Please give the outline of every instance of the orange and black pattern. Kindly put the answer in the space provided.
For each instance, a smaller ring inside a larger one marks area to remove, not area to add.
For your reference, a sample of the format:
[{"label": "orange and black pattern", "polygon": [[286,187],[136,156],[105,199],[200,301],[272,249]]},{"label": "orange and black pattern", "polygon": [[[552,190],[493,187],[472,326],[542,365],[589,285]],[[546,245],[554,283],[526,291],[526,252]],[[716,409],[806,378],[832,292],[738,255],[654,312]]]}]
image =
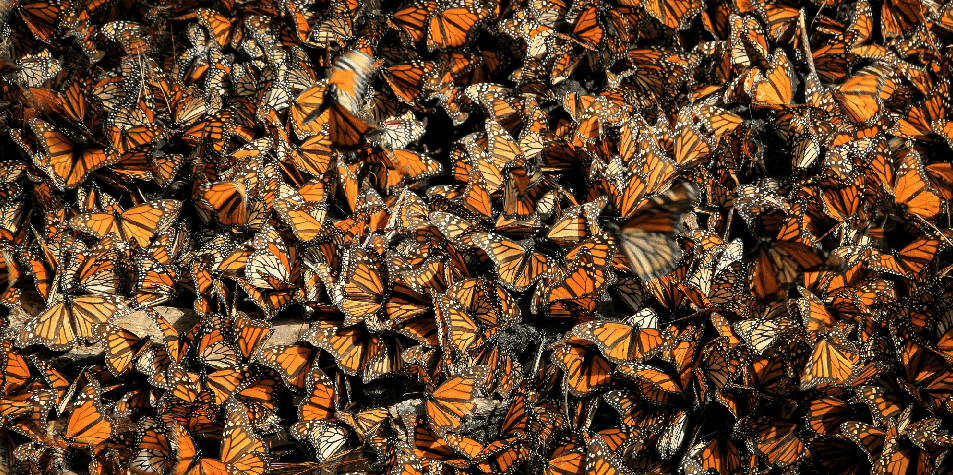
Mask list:
[{"label": "orange and black pattern", "polygon": [[953,423],[953,4],[918,0],[210,0],[0,0],[0,473],[161,475],[300,474],[798,474],[948,474]]}]

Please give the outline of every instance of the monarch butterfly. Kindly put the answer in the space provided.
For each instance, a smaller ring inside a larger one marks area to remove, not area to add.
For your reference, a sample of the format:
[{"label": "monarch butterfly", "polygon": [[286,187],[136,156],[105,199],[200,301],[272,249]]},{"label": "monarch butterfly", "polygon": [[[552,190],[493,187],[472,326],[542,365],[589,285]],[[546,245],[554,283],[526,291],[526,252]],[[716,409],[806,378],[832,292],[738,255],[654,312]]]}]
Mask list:
[{"label": "monarch butterfly", "polygon": [[490,192],[482,172],[476,167],[469,167],[466,185],[461,186],[451,185],[440,185],[431,187],[427,191],[427,197],[442,203],[450,210],[470,220],[475,220],[479,217],[488,218],[493,215],[493,203],[490,198]]},{"label": "monarch butterfly", "polygon": [[[49,80],[55,77],[61,71],[61,61],[52,57],[48,49],[44,49],[36,54],[32,52],[24,55],[15,61],[16,68],[15,72],[17,82],[28,88],[40,88]],[[25,120],[32,114],[25,112],[21,115]],[[38,98],[32,96],[34,103]],[[41,108],[47,107],[44,103]],[[32,98],[27,96],[28,100]]]},{"label": "monarch butterfly", "polygon": [[259,354],[257,361],[275,370],[292,390],[305,390],[306,380],[309,376],[314,354],[314,349],[304,345],[281,345],[267,348]]},{"label": "monarch butterfly", "polygon": [[386,408],[376,408],[356,413],[341,411],[336,412],[337,416],[346,423],[351,426],[362,439],[370,438],[371,435],[376,433],[383,427],[383,423],[389,418],[389,414]]},{"label": "monarch butterfly", "polygon": [[663,459],[670,459],[678,452],[684,440],[689,424],[689,416],[688,412],[684,410],[680,410],[673,415],[670,419],[658,442],[659,452]]},{"label": "monarch butterfly", "polygon": [[178,266],[192,250],[193,244],[190,231],[190,227],[187,223],[181,222],[174,229],[158,237],[146,251],[146,255],[151,259],[161,264],[168,265]]},{"label": "monarch butterfly", "polygon": [[751,93],[755,104],[774,109],[781,108],[791,104],[793,98],[792,71],[792,66],[783,50],[776,50],[773,54],[772,67],[763,74],[756,74]]},{"label": "monarch butterfly", "polygon": [[674,186],[664,193],[649,199],[636,208],[631,218],[622,223],[617,233],[622,251],[625,255],[630,268],[636,275],[645,280],[655,279],[675,269],[682,251],[672,237],[680,227],[679,223],[695,198],[696,189],[687,183]]},{"label": "monarch butterfly", "polygon": [[254,195],[243,182],[229,181],[224,181],[209,183],[195,182],[194,202],[202,220],[209,223],[216,221],[226,226],[259,228],[266,212],[267,203],[262,199]]},{"label": "monarch butterfly", "polygon": [[882,21],[881,27],[884,38],[892,38],[903,35],[907,31],[916,27],[922,21],[924,21],[924,12],[916,7],[911,3],[899,0],[892,0],[883,4],[881,17]]},{"label": "monarch butterfly", "polygon": [[72,398],[80,384],[80,378],[71,382],[60,372],[55,369],[51,364],[32,355],[26,358],[39,372],[39,377],[50,391],[52,395],[44,404],[47,409],[54,409],[59,416],[65,413]]},{"label": "monarch butterfly", "polygon": [[835,254],[830,254],[807,244],[791,241],[770,241],[763,240],[758,242],[752,252],[756,255],[752,273],[751,288],[755,296],[761,299],[770,300],[782,295],[788,285],[794,282],[800,272],[836,268],[842,266],[843,260]]},{"label": "monarch butterfly", "polygon": [[666,335],[656,329],[647,328],[643,329],[621,323],[607,322],[590,322],[576,325],[570,333],[569,342],[588,344],[594,343],[608,360],[617,363],[628,363],[646,360],[659,351],[662,350],[668,339]]},{"label": "monarch butterfly", "polygon": [[98,338],[103,341],[106,352],[106,366],[116,377],[120,377],[130,369],[151,343],[151,339],[148,337],[141,339],[132,332],[112,324],[99,324],[95,329]]},{"label": "monarch butterfly", "polygon": [[945,241],[940,237],[924,236],[915,240],[893,255],[880,252],[872,248],[868,250],[870,267],[881,272],[887,272],[911,278],[920,276],[925,268],[929,265],[945,245]]},{"label": "monarch butterfly", "polygon": [[874,386],[857,386],[857,395],[855,399],[863,402],[868,405],[876,423],[882,426],[886,425],[889,420],[895,418],[901,414],[907,406],[906,401],[902,398],[882,387]]},{"label": "monarch butterfly", "polygon": [[59,189],[73,189],[85,181],[89,174],[98,169],[119,162],[120,157],[117,153],[107,150],[90,148],[79,151],[67,136],[58,131],[55,127],[39,119],[31,119],[30,125],[43,151],[43,155],[35,155],[34,161],[36,165],[46,171]]},{"label": "monarch butterfly", "polygon": [[546,475],[567,475],[584,473],[587,453],[578,443],[572,441],[568,441],[559,445],[548,455],[546,465],[543,472]]},{"label": "monarch butterfly", "polygon": [[467,417],[476,406],[472,399],[479,393],[478,382],[486,380],[487,368],[476,366],[465,372],[451,377],[434,389],[432,393],[427,394],[426,410],[431,426],[440,433],[444,433],[449,430],[454,430],[460,426],[463,418]]},{"label": "monarch butterfly", "polygon": [[80,292],[88,292],[100,294],[116,294],[121,290],[122,282],[117,264],[122,256],[121,245],[110,239],[105,239],[89,250],[79,241],[72,241],[70,249],[61,248],[61,262],[58,270],[56,291],[66,294],[74,294]]},{"label": "monarch butterfly", "polygon": [[627,363],[616,367],[615,372],[620,375],[629,379],[637,383],[640,392],[645,400],[653,404],[660,406],[666,405],[669,398],[668,394],[682,394],[682,391],[677,381],[660,369],[651,365]]},{"label": "monarch butterfly", "polygon": [[822,195],[824,211],[828,216],[840,222],[846,222],[852,217],[858,215],[863,205],[861,198],[864,187],[863,175],[856,175],[851,181],[844,186],[836,188],[824,190]]},{"label": "monarch butterfly", "polygon": [[[364,382],[368,382],[388,374],[400,374],[404,369],[404,363],[400,356],[404,349],[403,342],[396,334],[378,336],[360,327],[343,328],[333,327],[326,330],[318,343],[324,349],[333,356],[339,367],[346,373],[352,375],[361,375]],[[414,319],[397,329],[401,332],[413,336],[413,325],[420,323],[420,319]],[[425,330],[421,333],[432,333],[435,329],[432,325],[430,330]],[[425,336],[422,340],[433,340]]]},{"label": "monarch butterfly", "polygon": [[[481,460],[486,459],[488,455],[495,451],[506,448],[513,445],[513,440],[499,440],[488,446],[486,446],[477,440],[457,434],[447,434],[443,439],[451,448],[465,456],[472,461]],[[501,471],[506,473],[506,470]]]},{"label": "monarch butterfly", "polygon": [[[861,448],[870,460],[875,463],[889,461],[890,452],[895,448],[896,440],[889,440],[898,436],[897,426],[898,421],[892,420],[888,423],[889,431],[885,431],[872,425],[853,421],[843,423],[840,431]],[[893,472],[880,471],[875,473],[907,473],[906,469]],[[884,454],[889,457],[885,460],[883,458]],[[909,460],[902,460],[907,464],[909,464]],[[909,417],[909,413],[904,415]]]},{"label": "monarch butterfly", "polygon": [[70,219],[70,226],[82,232],[90,234],[102,239],[108,236],[117,236],[121,242],[134,241],[141,247],[146,247],[155,235],[162,232],[178,217],[181,207],[181,202],[170,199],[166,200],[157,200],[134,207],[122,212],[114,211],[110,214],[102,213],[87,213]]},{"label": "monarch butterfly", "polygon": [[[194,384],[200,379],[200,375],[188,373],[184,371],[170,372],[170,380],[178,381],[173,391],[177,394],[162,398],[157,406],[157,411],[165,424],[170,427],[173,423],[180,424],[191,432],[206,436],[220,434],[222,427],[218,415],[213,392],[209,390],[203,390],[195,394]],[[178,395],[192,397],[194,394],[194,400],[182,399]]]},{"label": "monarch butterfly", "polygon": [[17,393],[26,386],[27,381],[32,377],[31,372],[26,360],[14,346],[12,340],[5,340],[0,345],[0,349],[3,353],[0,357],[0,368],[3,372],[3,376],[0,380],[0,388],[7,394],[12,394]]},{"label": "monarch butterfly", "polygon": [[[721,341],[713,341],[707,345],[703,352],[702,360],[703,362],[702,371],[705,377],[713,383],[716,389],[722,389],[736,376],[738,372],[748,362],[736,351],[732,351]],[[762,372],[755,374],[763,381],[768,381],[767,374],[770,369],[765,365],[761,365]],[[776,367],[783,369],[784,360],[776,357]],[[776,354],[782,351],[775,347]],[[769,352],[768,357],[773,355]]]},{"label": "monarch butterfly", "polygon": [[439,341],[435,341],[435,347],[430,347],[426,345],[420,345],[412,346],[404,350],[401,356],[402,361],[406,364],[407,371],[411,374],[417,375],[420,379],[428,384],[435,385],[440,379],[442,375],[442,370],[440,366],[440,361],[443,354],[435,348],[440,346]]},{"label": "monarch butterfly", "polygon": [[480,24],[492,14],[492,10],[485,4],[467,1],[454,2],[447,6],[442,6],[438,12],[431,14],[427,28],[427,46],[430,51],[457,48],[464,46],[470,41]]},{"label": "monarch butterfly", "polygon": [[[679,166],[684,168],[696,166],[701,163],[710,156],[714,147],[714,143],[698,131],[695,125],[690,122],[687,117],[682,116],[678,122],[674,131],[675,159]],[[683,115],[689,115],[687,111]]]},{"label": "monarch butterfly", "polygon": [[431,16],[431,12],[437,8],[438,2],[431,0],[415,0],[410,2],[405,6],[394,13],[388,21],[390,26],[402,32],[409,39],[411,43],[418,43],[423,40],[427,32],[428,24],[428,20]]},{"label": "monarch butterfly", "polygon": [[435,256],[422,264],[419,268],[414,269],[410,264],[401,262],[392,256],[390,263],[389,275],[395,276],[395,280],[392,285],[391,296],[383,306],[390,322],[395,323],[402,323],[426,312],[431,306],[430,290],[442,291],[446,289],[445,274],[446,268],[442,258]]},{"label": "monarch butterfly", "polygon": [[145,312],[160,330],[163,336],[162,345],[169,358],[175,362],[180,362],[190,350],[193,337],[200,327],[202,323],[198,322],[186,335],[182,335],[158,312],[148,307]]},{"label": "monarch butterfly", "polygon": [[487,445],[476,457],[478,469],[486,473],[512,473],[531,453],[530,448],[522,441],[514,438],[509,441],[500,441]]},{"label": "monarch butterfly", "polygon": [[86,95],[88,88],[85,82],[78,76],[73,78],[67,86],[63,88],[61,92],[54,92],[43,89],[31,89],[32,93],[43,101],[48,103],[53,110],[59,114],[68,118],[75,123],[84,123],[86,116],[86,112],[87,100]]},{"label": "monarch butterfly", "polygon": [[462,455],[458,455],[448,441],[446,437],[441,437],[432,429],[425,424],[418,423],[413,426],[414,451],[417,456],[426,461],[438,461],[444,464],[462,469],[470,465],[469,461]]},{"label": "monarch butterfly", "polygon": [[547,286],[540,286],[534,296],[534,302],[538,299],[552,304],[559,305],[561,301],[573,301],[580,304],[583,298],[596,295],[615,282],[615,274],[606,269],[606,261],[601,259],[602,265],[598,265],[592,251],[583,245],[573,251],[567,258],[573,258],[567,269]]},{"label": "monarch butterfly", "polygon": [[332,301],[345,315],[345,325],[348,326],[363,320],[370,326],[379,325],[377,313],[382,307],[384,298],[386,277],[386,267],[379,262],[375,254],[355,244],[345,253],[341,274],[337,280],[331,277],[326,267],[319,265],[317,270],[329,291]]},{"label": "monarch butterfly", "polygon": [[889,98],[897,87],[897,83],[894,71],[883,63],[877,63],[865,67],[849,78],[836,89],[832,91],[834,96],[850,120],[856,124],[867,122],[879,116],[885,100]]},{"label": "monarch butterfly", "polygon": [[306,365],[303,376],[307,376],[307,395],[298,406],[298,414],[299,422],[295,424],[299,429],[292,429],[296,432],[310,432],[309,427],[318,422],[326,421],[334,416],[337,402],[335,384],[320,368],[316,367],[309,369]]},{"label": "monarch butterfly", "polygon": [[440,105],[451,119],[455,125],[459,125],[466,121],[469,116],[471,105],[463,90],[453,86],[457,83],[450,71],[446,71],[442,74],[437,74],[433,75],[432,83],[439,84],[436,96],[439,100]]},{"label": "monarch butterfly", "polygon": [[647,2],[643,4],[641,2],[633,0],[623,0],[621,3],[628,6],[636,7],[641,5],[647,13],[669,29],[678,30],[683,30],[687,28],[693,18],[704,10],[704,3],[697,0],[666,0],[655,2]]},{"label": "monarch butterfly", "polygon": [[137,266],[135,303],[139,306],[147,305],[154,306],[171,299],[176,291],[176,287],[179,276],[174,266],[161,264],[150,256],[137,256],[136,261]]},{"label": "monarch butterfly", "polygon": [[[721,473],[733,473],[742,468],[741,453],[731,439],[726,437],[719,437],[713,439],[700,448],[699,460],[702,472],[713,469]],[[696,447],[703,445],[699,444]]]},{"label": "monarch butterfly", "polygon": [[493,120],[505,122],[504,119],[519,112],[513,105],[515,100],[513,96],[513,91],[501,85],[489,83],[478,83],[470,86],[466,88],[465,93],[470,100],[483,106]]},{"label": "monarch butterfly", "polygon": [[222,14],[206,8],[200,8],[195,10],[195,17],[202,26],[208,31],[219,46],[223,48],[231,43],[234,32],[232,24],[228,17]]},{"label": "monarch butterfly", "polygon": [[851,417],[854,411],[844,402],[836,398],[830,397],[818,397],[810,400],[808,411],[806,411],[805,420],[806,426],[816,433],[825,436],[835,436],[840,429],[842,423],[848,421]]},{"label": "monarch butterfly", "polygon": [[[356,116],[358,105],[374,67],[374,59],[359,51],[352,50],[345,53],[335,62],[329,80],[323,87],[323,98],[316,108],[303,117],[301,125],[306,126],[317,119],[321,119],[320,124],[328,123],[328,134],[332,142],[340,147],[355,148],[366,134],[379,130],[376,126],[367,123]],[[318,85],[302,93],[296,101],[301,103],[305,94],[313,95],[319,91]]]},{"label": "monarch butterfly", "polygon": [[[398,230],[403,233],[412,234],[423,231],[429,232],[433,230],[431,221],[429,217],[429,208],[423,199],[416,193],[409,189],[405,189],[400,194],[396,203],[392,206],[393,211],[387,225],[387,229],[391,229]],[[420,244],[424,246],[427,244]]]},{"label": "monarch butterfly", "polygon": [[165,462],[172,466],[173,473],[189,473],[190,468],[195,468],[193,466],[198,456],[198,451],[190,435],[185,428],[176,422],[167,423],[166,439],[172,450],[172,456]]},{"label": "monarch butterfly", "polygon": [[55,351],[69,350],[79,341],[94,342],[97,338],[94,332],[96,326],[124,316],[131,311],[123,298],[113,295],[87,295],[78,297],[66,296],[64,301],[55,305],[36,317],[25,323],[17,338],[17,345],[22,346],[41,344]]},{"label": "monarch butterfly", "polygon": [[470,240],[487,254],[497,267],[497,272],[503,284],[515,291],[520,292],[529,288],[541,278],[550,275],[553,265],[551,259],[530,249],[525,248],[520,244],[491,233],[474,233],[469,236]]},{"label": "monarch butterfly", "polygon": [[300,266],[295,248],[287,246],[281,236],[275,228],[266,224],[255,236],[253,244],[255,251],[249,256],[244,269],[247,282],[256,288],[272,290],[278,293],[289,293],[293,292],[300,273],[299,268]]},{"label": "monarch butterfly", "polygon": [[324,48],[328,47],[331,42],[335,42],[342,45],[353,38],[354,33],[353,28],[353,24],[349,13],[345,12],[345,6],[342,2],[341,6],[312,28],[309,37],[305,40],[312,44]]},{"label": "monarch butterfly", "polygon": [[435,63],[416,60],[408,62],[394,65],[387,68],[382,72],[382,75],[398,98],[402,101],[408,104],[414,104],[423,92],[424,81],[437,67]]},{"label": "monarch butterfly", "polygon": [[262,350],[262,345],[267,342],[274,331],[273,326],[265,320],[260,320],[251,318],[243,312],[236,311],[231,325],[235,334],[235,339],[236,345],[244,358],[251,360],[255,358]]},{"label": "monarch butterfly", "polygon": [[223,405],[230,398],[241,392],[245,387],[249,385],[253,378],[255,373],[251,366],[236,364],[236,365],[220,369],[207,374],[203,382],[203,392],[211,392],[214,400],[217,405]]},{"label": "monarch butterfly", "polygon": [[925,219],[933,218],[939,213],[943,204],[943,197],[932,185],[920,159],[920,154],[914,150],[908,150],[901,153],[896,169],[896,183],[882,183],[889,193],[893,194],[896,203],[902,212]]},{"label": "monarch butterfly", "polygon": [[584,396],[610,383],[612,368],[609,363],[601,354],[586,347],[569,344],[565,344],[556,348],[552,355],[553,363],[565,371],[564,380],[568,386],[570,393],[576,396]]},{"label": "monarch butterfly", "polygon": [[565,209],[547,233],[547,237],[559,244],[564,246],[583,241],[589,237],[601,232],[597,218],[609,200],[601,196],[594,201]]},{"label": "monarch butterfly", "polygon": [[452,295],[454,299],[462,303],[481,325],[491,329],[504,328],[519,321],[520,311],[513,296],[500,284],[483,279],[474,280],[469,278],[460,280],[447,289],[447,295]]},{"label": "monarch butterfly", "polygon": [[191,127],[196,122],[202,118],[209,110],[209,106],[202,94],[194,88],[187,88],[175,85],[173,89],[173,94],[171,98],[171,103],[173,119],[173,123],[176,127],[183,128]]},{"label": "monarch butterfly", "polygon": [[138,422],[136,450],[135,454],[132,458],[130,468],[134,471],[144,473],[158,473],[170,468],[173,456],[173,448],[169,438],[166,433],[167,428],[158,421],[150,417],[144,417]]},{"label": "monarch butterfly", "polygon": [[19,13],[21,18],[30,30],[37,38],[47,42],[56,34],[57,28],[57,19],[60,13],[61,8],[61,4],[54,2],[36,2],[26,5],[12,5],[8,7],[16,7]]},{"label": "monarch butterfly", "polygon": [[223,369],[235,366],[239,363],[238,351],[233,345],[231,336],[232,330],[229,326],[230,320],[220,315],[214,314],[204,318],[193,340],[197,361],[203,365],[216,369]]},{"label": "monarch butterfly", "polygon": [[472,352],[483,345],[496,329],[491,329],[489,334],[484,333],[473,318],[469,315],[467,309],[448,295],[439,294],[431,290],[437,317],[438,328],[442,336],[441,339],[445,341],[444,352],[460,356],[462,361],[468,361]]},{"label": "monarch butterfly", "polygon": [[459,48],[467,44],[478,27],[492,12],[489,7],[478,2],[458,1],[445,4],[435,1],[425,1],[421,0],[412,2],[396,12],[388,22],[392,27],[399,30],[413,43],[418,43],[426,38],[429,51]]},{"label": "monarch butterfly", "polygon": [[601,433],[593,433],[589,442],[586,459],[586,473],[600,474],[626,473],[626,465],[619,456],[608,444],[606,440]]},{"label": "monarch butterfly", "polygon": [[477,359],[477,363],[490,368],[495,368],[489,372],[490,378],[487,382],[486,388],[487,392],[493,391],[505,398],[510,398],[518,387],[520,386],[524,378],[523,369],[517,359],[509,352],[505,352],[494,346],[495,347],[485,349]]},{"label": "monarch butterfly", "polygon": [[182,134],[183,140],[193,146],[199,146],[201,147],[210,146],[212,150],[219,154],[224,146],[224,137],[226,126],[232,128],[232,114],[227,111],[220,111],[209,117],[207,117],[195,123]]},{"label": "monarch butterfly", "polygon": [[87,384],[76,400],[63,434],[67,440],[78,445],[84,445],[97,446],[113,436],[115,428],[114,422],[105,414],[101,402],[102,389],[95,378],[87,374]]},{"label": "monarch butterfly", "polygon": [[782,340],[790,335],[796,327],[795,322],[787,317],[785,305],[780,302],[768,305],[761,317],[757,318],[744,320],[736,323],[732,326],[734,332],[744,340],[755,353],[762,354],[779,340]]},{"label": "monarch butterfly", "polygon": [[738,422],[745,428],[749,443],[755,452],[765,457],[769,463],[784,467],[792,466],[809,457],[810,453],[805,444],[796,433],[797,424],[783,419],[775,419],[763,416],[749,416]]},{"label": "monarch butterfly", "polygon": [[442,164],[426,154],[409,150],[394,149],[396,150],[382,149],[368,156],[368,162],[383,165],[383,188],[389,193],[393,193],[410,183],[416,182],[432,176],[438,175],[442,170]]},{"label": "monarch butterfly", "polygon": [[427,122],[425,121],[417,120],[412,112],[408,111],[405,113],[391,117],[385,120],[381,121],[381,132],[379,141],[382,147],[389,150],[401,149],[405,148],[413,142],[417,141],[425,134]]},{"label": "monarch butterfly", "polygon": [[316,458],[321,461],[332,460],[343,456],[342,452],[347,442],[348,431],[343,426],[325,421],[311,421],[311,423],[304,425],[298,425],[294,426],[300,431],[308,431],[306,432],[296,432],[295,436],[301,439],[310,441],[316,450]]},{"label": "monarch butterfly", "polygon": [[431,211],[429,215],[429,219],[437,228],[443,236],[456,246],[463,245],[463,239],[472,232],[478,231],[482,230],[478,223],[469,220],[452,213],[441,211]]},{"label": "monarch butterfly", "polygon": [[138,108],[119,110],[112,119],[106,131],[110,143],[120,154],[152,143],[160,138],[164,134],[164,130],[159,126],[151,123],[142,111]]},{"label": "monarch butterfly", "polygon": [[575,19],[575,23],[573,27],[573,34],[582,46],[591,50],[597,50],[601,45],[605,31],[598,17],[599,11],[599,6],[594,2],[585,3],[581,8],[582,10]]},{"label": "monarch butterfly", "polygon": [[[260,475],[264,474],[268,465],[268,450],[255,433],[249,422],[247,408],[241,403],[230,399],[225,406],[225,427],[221,446],[219,459],[203,458],[186,463],[186,457],[195,453],[194,443],[188,433],[180,432],[180,437],[176,439],[181,450],[177,455],[180,461],[176,467],[182,467],[184,461],[188,466],[188,473],[221,475],[231,473],[236,470],[241,473]],[[176,424],[173,430],[182,431],[181,427]]]}]

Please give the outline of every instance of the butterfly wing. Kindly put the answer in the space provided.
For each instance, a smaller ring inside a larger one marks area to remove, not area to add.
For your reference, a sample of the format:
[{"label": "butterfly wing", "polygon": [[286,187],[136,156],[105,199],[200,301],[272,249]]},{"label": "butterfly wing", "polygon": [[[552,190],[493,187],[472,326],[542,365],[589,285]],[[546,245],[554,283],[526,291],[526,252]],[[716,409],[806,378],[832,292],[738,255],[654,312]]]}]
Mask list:
[{"label": "butterfly wing", "polygon": [[95,446],[112,437],[114,430],[114,423],[104,412],[101,401],[102,390],[97,380],[90,377],[88,383],[76,401],[76,405],[70,415],[64,434],[67,439],[83,445],[90,445]]},{"label": "butterfly wing", "polygon": [[123,212],[121,222],[122,232],[125,237],[136,241],[142,247],[147,247],[153,236],[163,231],[178,217],[181,207],[181,202],[177,200],[166,199],[154,201],[137,206]]},{"label": "butterfly wing", "polygon": [[675,269],[682,253],[674,238],[683,215],[689,208],[696,193],[691,185],[683,184],[674,186],[668,191],[650,199],[638,207],[632,218],[622,224],[619,235],[620,245],[633,272],[643,279],[648,280],[662,276]]}]

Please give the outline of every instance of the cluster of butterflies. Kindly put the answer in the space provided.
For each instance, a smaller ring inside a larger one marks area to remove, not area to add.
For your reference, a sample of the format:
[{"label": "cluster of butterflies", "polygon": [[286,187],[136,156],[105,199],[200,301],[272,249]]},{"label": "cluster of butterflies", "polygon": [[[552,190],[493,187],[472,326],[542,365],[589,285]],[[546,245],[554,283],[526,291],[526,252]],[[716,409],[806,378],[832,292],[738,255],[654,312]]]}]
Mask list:
[{"label": "cluster of butterflies", "polygon": [[[258,1],[17,0],[0,2],[0,300],[10,310],[30,298],[46,309],[17,320],[8,310],[0,323],[0,472],[119,474],[494,473],[735,475],[772,473],[939,474],[951,471],[953,403],[953,165],[953,103],[953,4],[912,0],[556,0]],[[304,322],[309,327],[290,344],[270,343],[277,321]],[[149,335],[122,325],[132,318],[155,328]],[[172,320],[169,308],[187,308],[197,319]]]}]

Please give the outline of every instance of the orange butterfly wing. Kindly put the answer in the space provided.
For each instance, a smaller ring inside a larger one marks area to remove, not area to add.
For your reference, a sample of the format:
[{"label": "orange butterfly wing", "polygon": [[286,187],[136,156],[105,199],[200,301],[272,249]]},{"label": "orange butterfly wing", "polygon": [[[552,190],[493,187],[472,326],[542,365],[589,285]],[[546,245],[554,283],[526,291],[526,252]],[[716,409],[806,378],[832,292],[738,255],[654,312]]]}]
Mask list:
[{"label": "orange butterfly wing", "polygon": [[113,436],[114,429],[114,422],[105,414],[100,400],[102,391],[98,382],[90,377],[86,386],[77,399],[77,403],[69,417],[64,434],[66,438],[79,444],[96,446]]},{"label": "orange butterfly wing", "polygon": [[473,399],[477,390],[478,381],[485,380],[485,368],[478,367],[470,373],[452,377],[436,388],[428,397],[426,405],[426,411],[432,426],[441,432],[458,428],[463,418],[469,415],[475,406]]}]

